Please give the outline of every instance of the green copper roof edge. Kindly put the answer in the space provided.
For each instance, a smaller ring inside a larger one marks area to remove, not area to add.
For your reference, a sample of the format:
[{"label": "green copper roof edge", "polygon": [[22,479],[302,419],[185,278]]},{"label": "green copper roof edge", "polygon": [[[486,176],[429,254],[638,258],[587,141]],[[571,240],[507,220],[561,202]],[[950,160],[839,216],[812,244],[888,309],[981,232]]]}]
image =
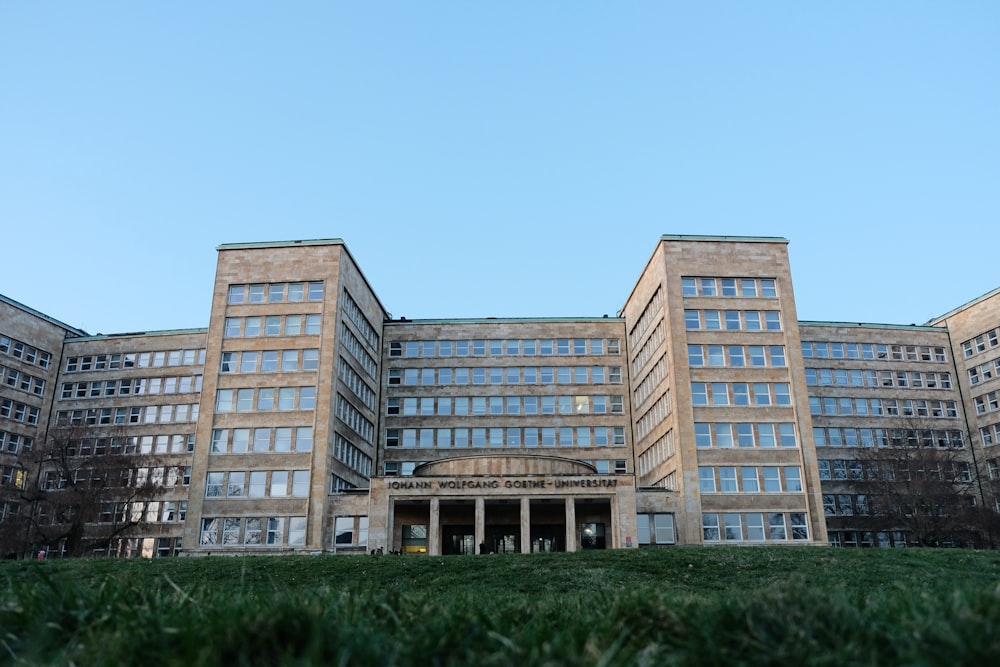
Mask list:
[{"label": "green copper roof edge", "polygon": [[77,327],[70,325],[15,300],[0,293],[0,301],[34,316],[44,320],[65,330],[69,336],[71,334],[80,335],[88,335],[86,331]]},{"label": "green copper roof edge", "polygon": [[217,250],[245,249],[254,248],[266,248],[329,245],[346,245],[342,238],[330,238],[328,239],[313,239],[278,241],[231,243],[221,244],[217,246]]},{"label": "green copper roof edge", "polygon": [[1000,294],[1000,287],[997,287],[984,294],[969,301],[957,307],[938,317],[929,320],[926,324],[928,326],[933,326],[937,323],[947,319],[956,314],[966,309],[974,306],[996,295]]},{"label": "green copper roof edge", "polygon": [[501,317],[465,318],[422,318],[412,319],[408,318],[388,320],[384,321],[383,325],[394,325],[415,323],[420,324],[457,324],[524,323],[539,323],[543,322],[558,323],[581,322],[624,322],[624,318],[614,317],[591,317]]},{"label": "green copper roof edge", "polygon": [[819,321],[811,321],[801,320],[797,322],[800,327],[810,326],[845,327],[886,329],[940,331],[947,331],[947,327],[943,326],[939,326],[908,324],[871,323],[857,322]]},{"label": "green copper roof edge", "polygon": [[83,336],[68,338],[66,342],[73,342],[95,340],[101,340],[115,338],[146,336],[161,336],[172,335],[195,334],[208,334],[208,327],[202,328],[176,329],[114,333],[106,334],[101,333]]},{"label": "green copper roof edge", "polygon": [[788,244],[789,240],[783,237],[747,236],[707,235],[683,235],[665,234],[660,236],[660,240],[699,241],[748,242],[783,243]]}]

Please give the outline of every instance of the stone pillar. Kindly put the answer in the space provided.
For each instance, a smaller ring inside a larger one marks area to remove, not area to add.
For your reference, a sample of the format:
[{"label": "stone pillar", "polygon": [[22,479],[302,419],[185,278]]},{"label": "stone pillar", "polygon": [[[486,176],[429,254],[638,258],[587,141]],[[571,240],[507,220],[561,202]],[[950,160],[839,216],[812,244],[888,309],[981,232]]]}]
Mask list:
[{"label": "stone pillar", "polygon": [[568,552],[575,552],[577,549],[577,532],[575,506],[575,498],[571,496],[565,499],[566,542],[565,549]]},{"label": "stone pillar", "polygon": [[440,499],[433,496],[430,500],[430,510],[428,536],[427,554],[435,556],[441,555],[440,515]]},{"label": "stone pillar", "polygon": [[531,553],[530,508],[530,497],[522,497],[520,500],[520,553],[525,554]]},{"label": "stone pillar", "polygon": [[476,497],[475,502],[475,553],[483,553],[481,546],[485,544],[485,497]]},{"label": "stone pillar", "polygon": [[394,507],[395,503],[395,499],[391,497],[387,498],[386,523],[386,550],[389,551],[396,549],[402,550],[402,546],[401,541],[398,545],[395,541],[397,533],[395,523]]}]

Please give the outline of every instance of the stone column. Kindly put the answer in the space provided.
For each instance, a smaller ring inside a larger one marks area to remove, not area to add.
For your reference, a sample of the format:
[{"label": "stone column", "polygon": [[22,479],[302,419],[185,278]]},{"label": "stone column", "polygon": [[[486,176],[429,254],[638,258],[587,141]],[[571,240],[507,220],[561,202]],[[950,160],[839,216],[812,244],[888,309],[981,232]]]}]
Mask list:
[{"label": "stone column", "polygon": [[476,497],[475,502],[475,553],[482,553],[481,547],[485,542],[485,497]]},{"label": "stone column", "polygon": [[566,542],[565,549],[568,552],[573,552],[577,550],[577,532],[575,506],[575,498],[571,496],[565,499]]},{"label": "stone column", "polygon": [[434,556],[441,555],[440,515],[440,500],[436,497],[430,498],[430,509],[427,553]]},{"label": "stone column", "polygon": [[530,497],[522,497],[520,500],[520,553],[525,554],[531,553],[530,508]]},{"label": "stone column", "polygon": [[396,536],[395,517],[394,512],[395,498],[389,497],[386,503],[386,551],[397,549],[402,550],[402,543],[396,544],[395,540]]}]

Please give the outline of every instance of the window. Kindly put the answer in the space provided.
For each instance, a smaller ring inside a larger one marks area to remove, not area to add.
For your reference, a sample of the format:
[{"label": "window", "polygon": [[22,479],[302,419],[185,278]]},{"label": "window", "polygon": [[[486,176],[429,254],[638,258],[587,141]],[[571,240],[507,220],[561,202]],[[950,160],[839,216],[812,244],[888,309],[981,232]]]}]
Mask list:
[{"label": "window", "polygon": [[729,423],[717,423],[714,425],[715,445],[719,448],[733,448],[733,440],[732,425]]},{"label": "window", "polygon": [[267,519],[266,545],[282,545],[284,542],[284,518],[276,518],[272,517]]},{"label": "window", "polygon": [[714,493],[716,490],[715,478],[714,473],[714,468],[702,466],[698,468],[699,474],[699,488],[701,493]]},{"label": "window", "polygon": [[264,497],[266,494],[266,487],[267,473],[264,471],[255,471],[250,473],[250,477],[248,493],[248,497]]},{"label": "window", "polygon": [[747,540],[752,541],[765,541],[763,513],[751,513],[746,515]]},{"label": "window", "polygon": [[696,448],[710,448],[712,445],[711,430],[711,425],[707,423],[695,423]]},{"label": "window", "polygon": [[299,452],[312,451],[313,435],[313,431],[312,427],[298,427],[296,430],[296,444],[295,449]]},{"label": "window", "polygon": [[720,541],[720,533],[719,518],[718,514],[712,513],[705,513],[703,516],[703,541],[710,542]]},{"label": "window", "polygon": [[719,468],[719,488],[722,493],[736,493],[738,490],[736,468],[729,466],[723,466]]},{"label": "window", "polygon": [[786,540],[787,538],[785,524],[785,517],[783,513],[768,513],[769,538],[772,540]]},{"label": "window", "polygon": [[742,541],[742,531],[740,515],[735,513],[728,513],[723,515],[724,524],[725,538],[728,541]]},{"label": "window", "polygon": [[739,423],[737,427],[738,446],[742,448],[750,447],[754,447],[755,443],[754,438],[753,424],[747,423]]},{"label": "window", "polygon": [[222,492],[225,474],[222,472],[209,472],[206,477],[205,494],[206,498],[215,498],[222,497]]},{"label": "window", "polygon": [[787,492],[802,492],[801,473],[799,467],[795,466],[788,466],[784,468],[785,474],[785,487]]},{"label": "window", "polygon": [[766,466],[762,468],[764,483],[764,491],[770,493],[781,492],[781,483],[778,467]]},{"label": "window", "polygon": [[675,544],[674,514],[638,514],[637,519],[638,542],[639,546]]},{"label": "window", "polygon": [[227,497],[240,497],[244,495],[244,488],[246,473],[244,472],[230,472],[228,477],[227,492]]}]

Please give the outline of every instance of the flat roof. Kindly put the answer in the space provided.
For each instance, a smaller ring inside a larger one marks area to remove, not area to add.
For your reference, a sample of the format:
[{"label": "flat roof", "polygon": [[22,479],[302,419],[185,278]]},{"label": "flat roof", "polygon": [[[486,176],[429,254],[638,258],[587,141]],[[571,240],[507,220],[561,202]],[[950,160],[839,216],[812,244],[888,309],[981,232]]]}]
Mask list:
[{"label": "flat roof", "polygon": [[341,246],[353,264],[355,268],[383,312],[383,319],[391,318],[391,314],[382,302],[377,293],[343,239],[339,238],[329,238],[327,239],[310,239],[283,241],[234,243],[221,244],[216,247],[217,251],[244,249],[255,249],[308,246]]},{"label": "flat roof", "polygon": [[727,242],[750,242],[779,243],[788,244],[789,240],[782,237],[744,236],[710,235],[681,235],[665,234],[660,236],[660,240],[692,241]]},{"label": "flat roof", "polygon": [[208,328],[197,328],[166,330],[141,331],[104,334],[100,333],[92,334],[69,338],[67,342],[74,342],[94,340],[103,340],[113,338],[148,336],[161,336],[172,335],[195,334],[207,334]]},{"label": "flat roof", "polygon": [[911,324],[907,325],[901,324],[870,323],[856,322],[818,321],[811,321],[799,320],[799,326],[815,326],[838,327],[844,328],[849,327],[883,329],[941,331],[947,331],[947,327],[943,326],[921,325]]},{"label": "flat roof", "polygon": [[945,320],[959,312],[1000,294],[1000,287],[998,287],[968,302],[957,307],[938,317],[932,319],[927,322],[927,325],[932,325],[935,323]]},{"label": "flat roof", "polygon": [[469,318],[426,318],[416,319],[402,318],[384,321],[383,326],[405,324],[484,324],[507,323],[559,323],[582,322],[624,322],[624,318],[605,316],[598,317],[590,316],[588,317],[529,317],[525,318],[495,317]]},{"label": "flat roof", "polygon": [[6,296],[0,293],[0,301],[1,301],[32,315],[64,329],[69,333],[86,336],[87,332],[83,330],[65,323]]},{"label": "flat roof", "polygon": [[331,238],[329,239],[312,239],[281,241],[259,242],[228,243],[218,245],[216,249],[221,250],[259,248],[269,248],[303,246],[342,245],[346,245],[342,238]]}]

